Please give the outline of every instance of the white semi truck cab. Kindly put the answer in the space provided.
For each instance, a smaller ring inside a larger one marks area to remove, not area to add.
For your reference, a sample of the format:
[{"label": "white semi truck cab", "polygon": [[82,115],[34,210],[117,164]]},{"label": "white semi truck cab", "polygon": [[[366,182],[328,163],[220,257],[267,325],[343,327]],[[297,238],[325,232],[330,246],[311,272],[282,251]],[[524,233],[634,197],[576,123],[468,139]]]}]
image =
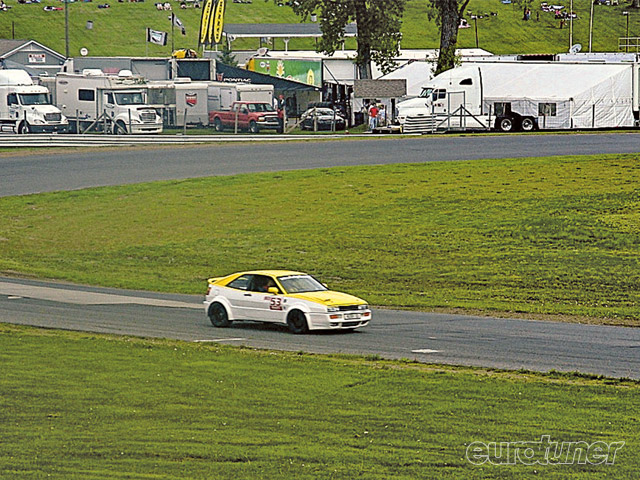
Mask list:
[{"label": "white semi truck cab", "polygon": [[41,133],[66,132],[68,128],[68,123],[67,119],[58,108],[51,103],[48,89],[44,86],[34,85],[27,71],[16,69],[0,70],[0,124],[11,127],[16,133]]},{"label": "white semi truck cab", "polygon": [[56,103],[70,120],[72,127],[75,131],[81,132],[91,127],[108,132],[123,134],[149,134],[162,133],[163,121],[157,110],[147,104],[147,83],[142,77],[134,76],[129,72],[121,72],[118,76],[104,74],[91,71],[80,74],[59,73],[56,78]]}]

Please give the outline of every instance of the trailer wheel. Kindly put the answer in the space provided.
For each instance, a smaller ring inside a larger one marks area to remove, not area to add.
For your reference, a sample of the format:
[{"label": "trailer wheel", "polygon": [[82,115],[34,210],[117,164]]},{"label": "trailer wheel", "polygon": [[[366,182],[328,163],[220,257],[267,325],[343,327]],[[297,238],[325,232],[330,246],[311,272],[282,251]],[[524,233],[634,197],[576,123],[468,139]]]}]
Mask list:
[{"label": "trailer wheel", "polygon": [[216,117],[214,121],[214,127],[216,132],[223,132],[224,128],[221,119]]},{"label": "trailer wheel", "polygon": [[500,131],[505,132],[510,132],[514,130],[514,122],[513,118],[509,117],[501,117],[496,121],[497,127]]},{"label": "trailer wheel", "polygon": [[521,129],[526,132],[534,131],[535,127],[535,123],[533,118],[529,117],[524,117],[522,120],[521,125]]},{"label": "trailer wheel", "polygon": [[28,124],[26,121],[22,121],[18,126],[18,128],[17,130],[19,134],[26,134],[30,133],[30,129]]}]

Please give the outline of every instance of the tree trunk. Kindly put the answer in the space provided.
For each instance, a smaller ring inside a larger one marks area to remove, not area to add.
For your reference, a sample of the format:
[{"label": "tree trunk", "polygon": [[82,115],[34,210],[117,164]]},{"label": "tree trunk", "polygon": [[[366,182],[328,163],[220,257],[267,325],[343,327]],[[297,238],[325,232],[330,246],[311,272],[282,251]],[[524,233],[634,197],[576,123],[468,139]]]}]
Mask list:
[{"label": "tree trunk", "polygon": [[633,0],[632,3],[632,8],[639,8],[640,10],[640,0]]},{"label": "tree trunk", "polygon": [[464,1],[459,7],[457,0],[435,0],[436,7],[439,12],[439,16],[441,24],[441,34],[440,47],[437,66],[435,73],[436,75],[455,66],[456,57],[455,54],[457,41],[458,29],[460,22],[461,14],[469,3],[469,0]]},{"label": "tree trunk", "polygon": [[367,16],[367,9],[365,0],[355,0],[355,15],[356,23],[358,26],[357,49],[357,65],[359,77],[361,79],[372,79],[371,60],[371,44],[368,31],[370,30],[366,28]]}]

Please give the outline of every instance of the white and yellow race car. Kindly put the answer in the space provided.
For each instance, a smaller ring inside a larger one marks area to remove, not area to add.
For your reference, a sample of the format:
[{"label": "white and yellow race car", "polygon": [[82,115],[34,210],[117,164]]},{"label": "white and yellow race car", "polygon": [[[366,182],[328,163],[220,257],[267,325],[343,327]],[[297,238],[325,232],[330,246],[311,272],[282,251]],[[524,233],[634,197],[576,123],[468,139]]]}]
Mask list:
[{"label": "white and yellow race car", "polygon": [[236,320],[245,320],[286,324],[293,333],[304,333],[309,330],[328,329],[355,329],[368,325],[371,319],[371,311],[366,301],[348,294],[329,290],[325,285],[306,273],[280,270],[261,270],[237,273],[223,277],[208,279],[208,289],[204,303],[206,312],[215,327],[226,327]]}]

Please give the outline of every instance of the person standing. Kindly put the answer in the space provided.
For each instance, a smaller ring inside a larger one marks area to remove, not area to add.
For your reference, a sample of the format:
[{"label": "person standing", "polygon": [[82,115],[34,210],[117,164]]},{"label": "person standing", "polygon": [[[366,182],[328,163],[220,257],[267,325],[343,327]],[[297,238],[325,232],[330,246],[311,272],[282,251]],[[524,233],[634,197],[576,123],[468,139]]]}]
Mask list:
[{"label": "person standing", "polygon": [[369,116],[369,130],[372,131],[376,128],[377,128],[377,118],[379,110],[375,102],[370,105],[368,112]]}]

